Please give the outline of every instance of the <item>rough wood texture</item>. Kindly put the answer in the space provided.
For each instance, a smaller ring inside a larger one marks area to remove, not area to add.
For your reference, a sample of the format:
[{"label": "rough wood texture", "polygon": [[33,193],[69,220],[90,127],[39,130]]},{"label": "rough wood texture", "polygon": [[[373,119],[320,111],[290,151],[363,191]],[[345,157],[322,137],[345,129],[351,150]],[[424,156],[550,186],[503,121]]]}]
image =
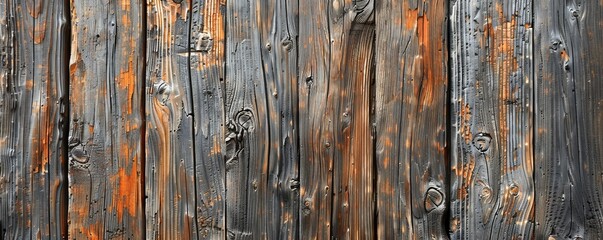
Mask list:
[{"label": "rough wood texture", "polygon": [[584,1],[535,1],[535,43],[536,88],[535,143],[536,229],[535,238],[540,239],[603,239],[602,189],[603,160],[603,114],[602,107],[603,100],[601,75],[603,74],[603,50],[600,46],[603,35],[601,28],[601,17],[603,13],[603,5],[601,1],[588,0]]},{"label": "rough wood texture", "polygon": [[298,85],[297,70],[297,51],[298,5],[297,1],[279,0],[262,0],[256,5],[259,10],[257,17],[261,45],[261,59],[263,75],[266,89],[266,97],[269,138],[269,145],[267,185],[267,223],[267,239],[298,239],[299,199],[299,175],[297,127],[297,89]]},{"label": "rough wood texture", "polygon": [[6,0],[0,3],[0,239],[449,239],[603,239],[603,162],[603,84],[598,79],[603,74],[602,25],[603,2],[592,0],[556,1],[510,0],[143,0]]},{"label": "rough wood texture", "polygon": [[0,18],[3,23],[0,29],[1,58],[0,83],[2,99],[0,109],[0,148],[0,187],[3,192],[0,198],[3,214],[0,219],[2,237],[6,239],[19,239],[40,238],[45,239],[66,237],[66,186],[64,141],[65,117],[64,113],[67,94],[67,55],[65,51],[67,42],[67,4],[63,1],[4,1],[0,6]]},{"label": "rough wood texture", "polygon": [[532,37],[532,1],[486,1],[463,0],[454,2],[451,7],[452,35],[451,45],[452,73],[452,151],[451,176],[452,180],[451,197],[450,231],[452,239],[465,239],[477,236],[483,236],[488,239],[531,239],[534,225],[533,213],[534,207],[532,131],[534,125],[532,116],[534,103],[532,91],[533,78]]},{"label": "rough wood texture", "polygon": [[222,152],[224,137],[223,110],[224,18],[224,3],[220,1],[196,1],[154,1],[148,4],[148,31],[149,39],[147,51],[149,62],[147,69],[147,132],[145,145],[147,157],[146,168],[146,188],[147,238],[166,239],[225,238],[225,173]]},{"label": "rough wood texture", "polygon": [[196,197],[196,221],[199,238],[208,239],[224,239],[226,235],[226,220],[225,215],[226,207],[225,162],[223,152],[225,144],[224,82],[225,46],[225,1],[215,0],[210,1],[198,0],[192,0],[191,27],[189,31],[189,63],[194,122]]},{"label": "rough wood texture", "polygon": [[334,209],[333,224],[337,231],[331,235],[347,239],[373,239],[374,218],[373,171],[373,158],[372,151],[373,145],[370,118],[371,108],[370,104],[371,90],[371,81],[373,77],[373,49],[374,27],[365,25],[355,25],[349,32],[349,41],[343,57],[344,69],[343,78],[333,80],[339,82],[330,86],[338,90],[334,109],[337,114],[335,145],[335,156],[334,189],[336,198],[333,203],[338,205]]},{"label": "rough wood texture", "polygon": [[324,1],[314,0],[305,2],[304,7],[299,9],[298,91],[299,101],[299,142],[300,164],[300,239],[328,239],[331,234],[331,225],[333,190],[332,180],[334,139],[333,132],[333,117],[330,108],[332,100],[328,98],[330,83],[329,79],[330,45],[331,41],[329,30],[329,17],[328,12],[332,5]]},{"label": "rough wood texture", "polygon": [[69,239],[106,239],[110,238],[139,239],[144,237],[144,217],[142,205],[142,164],[144,156],[141,147],[143,117],[141,112],[144,60],[142,31],[143,5],[138,1],[111,1],[103,4],[90,1],[78,1],[72,0],[71,6],[72,38],[70,68],[70,118],[69,141]]},{"label": "rough wood texture", "polygon": [[448,238],[443,217],[447,202],[446,168],[447,164],[445,157],[446,140],[447,72],[447,1],[419,1],[376,1],[376,117],[376,150],[378,173],[378,188],[377,199],[378,223],[377,234],[379,238],[402,238],[407,239]]},{"label": "rough wood texture", "polygon": [[260,0],[255,0],[249,1],[227,1],[227,8],[226,21],[228,23],[226,45],[227,52],[226,59],[225,102],[225,125],[227,129],[225,154],[226,160],[227,211],[226,218],[228,233],[228,239],[243,239],[268,238],[274,229],[268,228],[269,198],[270,190],[268,184],[269,179],[270,145],[270,115],[268,107],[268,88],[263,69],[262,56],[262,49],[266,47],[261,41],[260,28],[261,20],[259,16]]}]

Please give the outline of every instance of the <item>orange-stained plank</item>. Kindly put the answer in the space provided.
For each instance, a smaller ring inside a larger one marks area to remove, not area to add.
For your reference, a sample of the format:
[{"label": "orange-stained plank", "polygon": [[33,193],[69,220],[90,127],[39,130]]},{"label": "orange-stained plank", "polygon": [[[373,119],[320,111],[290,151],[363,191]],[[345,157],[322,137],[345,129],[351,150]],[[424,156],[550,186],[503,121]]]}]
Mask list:
[{"label": "orange-stained plank", "polygon": [[[376,26],[376,96],[375,104],[377,184],[377,237],[385,239],[405,239],[446,238],[447,234],[443,219],[449,197],[447,195],[447,163],[445,155],[447,119],[446,115],[448,71],[447,62],[447,1],[381,1],[376,6],[375,22]],[[394,192],[379,186],[396,185]]]},{"label": "orange-stained plank", "polygon": [[121,0],[105,3],[85,1],[71,1],[71,29],[70,92],[69,161],[69,237],[73,239],[98,239],[119,238],[140,239],[144,238],[144,222],[142,186],[143,176],[142,128],[143,120],[141,109],[144,75],[142,71],[145,65],[142,41],[143,4],[138,1]]}]

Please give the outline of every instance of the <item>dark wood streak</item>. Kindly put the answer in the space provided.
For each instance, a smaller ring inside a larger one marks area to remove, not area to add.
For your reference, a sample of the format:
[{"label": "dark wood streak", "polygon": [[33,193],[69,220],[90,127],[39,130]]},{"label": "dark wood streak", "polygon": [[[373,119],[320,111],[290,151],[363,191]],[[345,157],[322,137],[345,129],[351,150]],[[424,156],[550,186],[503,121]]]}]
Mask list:
[{"label": "dark wood streak", "polygon": [[144,229],[142,213],[141,164],[143,153],[141,149],[141,131],[142,117],[140,113],[144,61],[139,42],[141,36],[142,10],[143,5],[138,1],[120,0],[104,4],[86,1],[71,1],[72,40],[70,66],[70,101],[69,160],[69,237],[75,239],[142,238]]},{"label": "dark wood streak", "polygon": [[451,21],[452,97],[452,128],[453,132],[451,174],[452,181],[451,196],[450,232],[453,239],[463,239],[480,236],[490,239],[512,239],[531,238],[534,225],[533,213],[534,207],[532,131],[534,125],[532,117],[534,102],[532,91],[533,80],[532,33],[532,1],[467,1],[463,0],[454,2],[451,7]]},{"label": "dark wood streak", "polygon": [[601,19],[603,11],[602,1],[535,1],[535,43],[536,89],[535,142],[536,190],[536,238],[563,239],[603,239],[603,197],[601,193],[603,169],[603,143],[601,136],[603,132],[603,115],[602,106],[603,100],[601,76],[603,72],[601,65],[603,51],[600,46],[603,35]]},{"label": "dark wood streak", "polygon": [[300,4],[299,15],[299,44],[298,57],[299,135],[300,173],[300,239],[326,239],[331,236],[332,226],[333,181],[332,176],[333,167],[334,135],[333,122],[336,118],[331,111],[333,101],[329,89],[331,84],[330,79],[331,42],[330,29],[330,22],[336,17],[330,18],[328,12],[333,3],[317,0],[313,0]]},{"label": "dark wood streak", "polygon": [[269,145],[267,185],[268,189],[266,198],[267,239],[298,239],[299,211],[299,172],[297,138],[298,131],[297,126],[297,96],[298,92],[297,61],[298,2],[285,0],[261,0],[258,4],[259,11],[257,17],[261,46],[260,52],[263,76],[265,81],[268,125],[269,131]]}]

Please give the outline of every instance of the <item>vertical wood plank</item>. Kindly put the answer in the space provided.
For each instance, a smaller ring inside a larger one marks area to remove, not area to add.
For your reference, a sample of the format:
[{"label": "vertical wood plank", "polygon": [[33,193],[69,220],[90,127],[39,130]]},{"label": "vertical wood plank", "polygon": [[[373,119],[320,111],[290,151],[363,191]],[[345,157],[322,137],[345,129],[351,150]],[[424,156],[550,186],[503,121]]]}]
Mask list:
[{"label": "vertical wood plank", "polygon": [[[145,105],[147,123],[145,137],[145,184],[146,236],[150,239],[198,239],[199,224],[219,225],[219,220],[208,219],[208,222],[199,222],[197,218],[208,212],[205,203],[197,202],[197,190],[204,192],[209,189],[197,189],[195,150],[199,149],[200,155],[207,145],[203,144],[195,148],[194,118],[191,79],[190,51],[191,7],[191,0],[154,0],[147,3],[147,37],[146,98]],[[210,229],[204,234],[216,233],[220,235],[219,229]],[[211,201],[216,195],[199,197]],[[197,180],[204,180],[203,175]],[[200,71],[195,69],[196,76]]]},{"label": "vertical wood plank", "polygon": [[536,238],[561,239],[565,238],[578,239],[603,239],[602,197],[601,192],[603,169],[603,143],[601,136],[603,129],[602,93],[603,85],[600,81],[603,51],[600,47],[600,40],[603,36],[601,28],[601,18],[603,11],[603,2],[593,1],[535,1],[535,49],[538,54],[535,58],[536,74],[535,164],[537,172],[535,176],[536,185]]},{"label": "vertical wood plank", "polygon": [[427,1],[423,2],[407,1],[384,1],[376,3],[376,65],[376,105],[377,143],[376,150],[378,169],[378,185],[380,189],[377,195],[379,217],[378,236],[385,238],[448,238],[443,224],[443,217],[446,206],[446,169],[447,163],[445,158],[446,134],[447,56],[447,1]]},{"label": "vertical wood plank", "polygon": [[20,132],[14,130],[18,125],[16,110],[17,112],[18,76],[16,73],[18,47],[15,41],[17,36],[16,30],[17,19],[15,19],[15,7],[11,1],[4,1],[0,3],[0,95],[0,236],[4,239],[12,239],[17,237],[17,222],[18,224],[16,200],[17,202],[17,182],[15,178],[17,163],[17,142]]},{"label": "vertical wood plank", "polygon": [[414,19],[407,18],[409,10],[407,1],[377,1],[375,7],[376,38],[375,43],[375,62],[376,66],[375,79],[375,118],[376,132],[375,153],[377,168],[377,209],[378,213],[377,226],[377,239],[409,239],[413,236],[411,212],[410,208],[411,202],[410,162],[408,158],[406,140],[410,138],[408,128],[409,109],[404,107],[408,104],[409,99],[404,97],[409,90],[405,86],[407,74],[412,63],[410,58],[404,55],[413,36],[406,33],[409,28],[414,28]]},{"label": "vertical wood plank", "polygon": [[224,109],[224,102],[225,26],[225,12],[226,2],[219,0],[206,1],[200,0],[193,0],[191,11],[191,27],[189,33],[190,78],[191,84],[194,122],[196,194],[196,222],[200,238],[209,239],[226,239],[226,224],[225,219],[226,201],[225,168],[223,150],[225,144]]},{"label": "vertical wood plank", "polygon": [[372,239],[374,235],[373,169],[373,144],[371,133],[370,114],[371,108],[370,103],[372,72],[374,28],[369,25],[354,25],[349,32],[349,40],[347,49],[343,50],[344,70],[343,77],[340,81],[337,92],[339,96],[335,111],[338,121],[335,141],[336,147],[335,159],[338,163],[334,176],[335,196],[341,196],[340,200],[333,203],[342,205],[335,214],[334,226],[338,227],[337,232],[333,233],[333,237],[348,239]]},{"label": "vertical wood plank", "polygon": [[138,1],[121,0],[104,2],[80,1],[71,1],[72,38],[70,68],[70,118],[69,143],[69,237],[75,239],[96,239],[119,238],[139,239],[144,237],[143,211],[141,181],[143,154],[141,147],[141,135],[143,121],[141,113],[144,55],[142,45],[143,2]]},{"label": "vertical wood plank", "polygon": [[262,49],[266,47],[262,43],[260,33],[261,20],[260,1],[227,1],[227,23],[226,44],[227,54],[226,58],[225,105],[227,134],[226,139],[226,153],[227,219],[228,239],[253,239],[270,237],[268,226],[268,202],[271,197],[268,187],[270,155],[270,125],[268,103],[268,89],[262,62]]},{"label": "vertical wood plank", "polygon": [[300,239],[329,239],[331,234],[332,199],[333,189],[332,181],[334,140],[333,133],[333,117],[330,108],[332,100],[328,98],[330,82],[329,76],[331,49],[330,50],[331,41],[329,27],[330,18],[328,12],[332,5],[325,1],[307,1],[299,7],[299,60],[298,64],[299,120],[300,180]]},{"label": "vertical wood plank", "polygon": [[267,194],[266,200],[267,210],[267,239],[298,239],[299,213],[299,165],[298,161],[297,96],[298,92],[297,61],[298,1],[276,0],[262,0],[256,5],[259,10],[257,18],[261,47],[261,61],[266,90],[266,96],[269,139]]},{"label": "vertical wood plank", "polygon": [[532,34],[532,1],[487,1],[463,0],[454,2],[451,6],[451,14],[452,104],[452,152],[451,175],[452,180],[451,197],[450,231],[453,239],[463,239],[481,236],[489,239],[532,238],[534,201],[533,172],[533,113],[534,99],[532,91],[533,77]]},{"label": "vertical wood plank", "polygon": [[6,191],[0,200],[5,207],[5,213],[0,219],[2,237],[9,239],[22,239],[35,238],[46,239],[66,237],[66,217],[64,144],[64,126],[67,76],[66,75],[66,56],[65,52],[67,4],[63,1],[5,1],[1,6],[3,24],[2,29],[2,74],[0,78],[2,101],[1,125],[2,137],[0,141],[2,189]]}]

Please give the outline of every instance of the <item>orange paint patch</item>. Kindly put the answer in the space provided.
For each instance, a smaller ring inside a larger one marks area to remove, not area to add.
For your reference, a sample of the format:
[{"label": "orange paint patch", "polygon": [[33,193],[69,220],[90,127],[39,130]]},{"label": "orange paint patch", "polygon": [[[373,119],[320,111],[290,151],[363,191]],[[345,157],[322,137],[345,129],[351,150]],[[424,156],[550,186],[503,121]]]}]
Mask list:
[{"label": "orange paint patch", "polygon": [[118,222],[123,218],[123,212],[125,208],[130,216],[135,216],[138,208],[140,204],[139,203],[140,198],[139,191],[140,181],[139,183],[138,172],[137,157],[134,158],[131,170],[129,173],[126,172],[125,167],[120,168],[117,175],[112,178],[114,182],[118,183],[118,190],[117,192],[118,196],[114,199],[117,212]]},{"label": "orange paint patch", "polygon": [[408,1],[404,1],[403,6],[404,12],[404,18],[405,26],[406,30],[413,30],[417,23],[418,12],[418,9],[410,9],[408,5]]}]

